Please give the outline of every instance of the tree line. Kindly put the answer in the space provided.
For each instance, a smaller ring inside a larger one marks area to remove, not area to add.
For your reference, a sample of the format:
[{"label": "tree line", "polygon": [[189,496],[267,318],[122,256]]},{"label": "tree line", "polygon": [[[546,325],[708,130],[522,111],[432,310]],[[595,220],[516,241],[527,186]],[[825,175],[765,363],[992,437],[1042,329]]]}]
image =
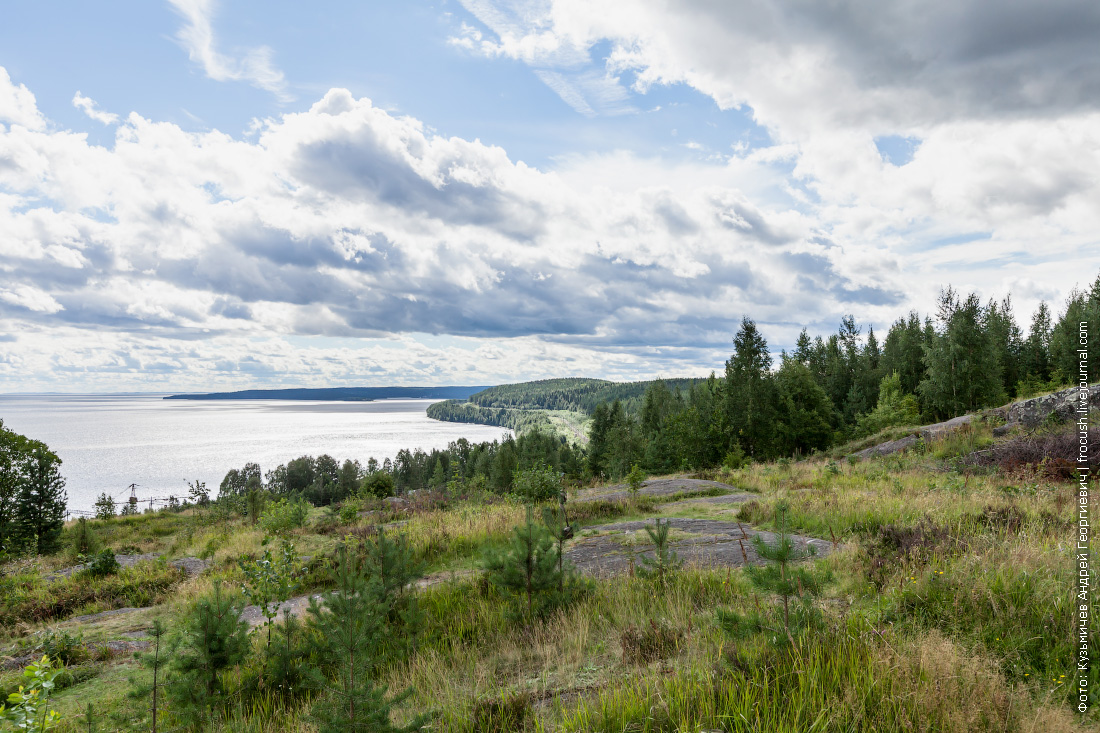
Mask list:
[{"label": "tree line", "polygon": [[[653,471],[707,467],[812,453],[845,441],[871,435],[887,427],[936,421],[1079,382],[1078,332],[1081,321],[1100,325],[1100,276],[1088,291],[1074,289],[1056,322],[1045,302],[1034,312],[1026,337],[1017,324],[1010,297],[983,303],[975,293],[963,296],[950,287],[941,291],[934,316],[912,312],[892,324],[881,344],[872,327],[865,332],[852,316],[844,316],[836,333],[812,338],[803,328],[791,353],[781,351],[776,361],[754,320],[745,316],[733,340],[734,352],[726,362],[724,373],[676,390],[659,381],[650,384],[635,412],[621,402],[603,403],[593,411],[585,468],[591,476],[623,477],[635,462]],[[1100,336],[1089,338],[1087,380],[1100,380]]]}]

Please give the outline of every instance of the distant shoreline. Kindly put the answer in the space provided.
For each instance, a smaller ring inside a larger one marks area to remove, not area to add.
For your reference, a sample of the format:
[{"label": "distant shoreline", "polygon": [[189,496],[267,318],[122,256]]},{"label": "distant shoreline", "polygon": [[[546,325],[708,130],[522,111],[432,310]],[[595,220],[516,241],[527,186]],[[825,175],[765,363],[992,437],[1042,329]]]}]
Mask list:
[{"label": "distant shoreline", "polygon": [[263,389],[242,390],[230,392],[186,393],[167,395],[162,399],[189,400],[285,400],[372,401],[380,399],[453,399],[464,400],[474,394],[487,388],[486,386],[452,386],[434,387],[396,386],[391,387],[311,388]]}]

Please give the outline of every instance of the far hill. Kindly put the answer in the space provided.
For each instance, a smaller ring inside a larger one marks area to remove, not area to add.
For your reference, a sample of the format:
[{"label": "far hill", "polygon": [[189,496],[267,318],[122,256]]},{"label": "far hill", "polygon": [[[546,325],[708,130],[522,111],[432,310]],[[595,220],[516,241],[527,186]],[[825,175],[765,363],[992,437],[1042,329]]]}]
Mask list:
[{"label": "far hill", "polygon": [[380,399],[424,399],[463,400],[486,389],[486,386],[447,386],[439,387],[394,386],[386,387],[314,388],[259,389],[198,394],[177,394],[168,396],[163,399],[202,400],[311,400],[334,401],[370,401]]},{"label": "far hill", "polygon": [[[452,399],[428,407],[427,415],[436,420],[494,425],[520,431],[543,428],[585,441],[584,424],[599,404],[620,401],[628,413],[638,411],[647,388],[656,380],[622,383],[590,378],[559,378],[490,387],[469,396],[466,400]],[[687,389],[700,379],[676,378],[662,380],[670,390]]]}]

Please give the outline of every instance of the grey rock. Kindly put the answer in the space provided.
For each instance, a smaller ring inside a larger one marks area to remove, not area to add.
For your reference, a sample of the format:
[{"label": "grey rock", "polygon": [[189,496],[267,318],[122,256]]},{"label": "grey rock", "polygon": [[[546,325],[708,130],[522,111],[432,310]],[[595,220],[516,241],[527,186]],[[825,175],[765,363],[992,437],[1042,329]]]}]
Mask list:
[{"label": "grey rock", "polygon": [[[1078,414],[1081,390],[1075,387],[1051,394],[1017,402],[1010,405],[1004,410],[1003,414],[1008,426],[1021,425],[1027,428],[1032,428],[1040,424],[1053,414],[1058,421],[1068,421]],[[1091,408],[1100,408],[1100,384],[1094,384],[1087,388],[1086,404]]]}]

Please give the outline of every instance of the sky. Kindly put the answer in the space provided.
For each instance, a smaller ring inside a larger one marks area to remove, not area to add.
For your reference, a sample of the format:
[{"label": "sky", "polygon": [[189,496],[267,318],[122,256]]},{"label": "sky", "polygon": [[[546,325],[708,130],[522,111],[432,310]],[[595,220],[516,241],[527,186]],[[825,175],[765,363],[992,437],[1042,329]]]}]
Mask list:
[{"label": "sky", "polygon": [[1009,295],[1023,331],[1042,300],[1058,314],[1073,287],[1091,284],[1100,269],[1100,4],[1086,0],[925,2],[704,0],[363,2],[55,1],[6,3],[0,31],[0,392],[182,391],[295,386],[492,384],[568,375],[622,380],[706,374],[722,366],[742,317],[754,318],[775,352],[792,345],[800,329],[828,335],[848,313],[880,335],[912,309],[931,315],[942,286],[999,299]]}]

